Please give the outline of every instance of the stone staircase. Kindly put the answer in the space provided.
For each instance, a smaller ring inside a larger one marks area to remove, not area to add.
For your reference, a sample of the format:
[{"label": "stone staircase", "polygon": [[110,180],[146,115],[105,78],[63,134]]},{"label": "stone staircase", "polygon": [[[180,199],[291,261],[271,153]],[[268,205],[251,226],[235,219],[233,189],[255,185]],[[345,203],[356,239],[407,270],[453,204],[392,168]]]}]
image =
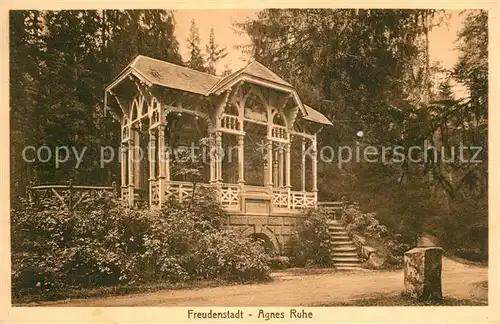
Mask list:
[{"label": "stone staircase", "polygon": [[341,220],[330,220],[328,230],[331,236],[332,248],[332,254],[331,254],[334,266],[337,270],[358,270],[362,269],[361,264],[358,255],[358,248],[354,244],[347,232]]}]

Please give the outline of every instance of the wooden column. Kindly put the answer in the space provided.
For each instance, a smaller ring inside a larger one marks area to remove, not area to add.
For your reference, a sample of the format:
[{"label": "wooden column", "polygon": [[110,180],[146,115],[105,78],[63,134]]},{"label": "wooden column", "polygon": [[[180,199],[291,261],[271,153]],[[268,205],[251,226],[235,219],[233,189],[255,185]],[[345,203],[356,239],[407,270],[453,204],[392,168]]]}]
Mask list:
[{"label": "wooden column", "polygon": [[158,179],[159,201],[159,207],[161,207],[165,199],[166,183],[166,175],[167,165],[168,153],[165,152],[165,125],[159,125],[157,129],[158,135],[158,161],[159,165],[158,172]]},{"label": "wooden column", "polygon": [[[135,165],[134,160],[134,155],[135,151],[134,146],[134,142],[132,138],[131,137],[128,141],[128,151],[127,149],[128,157],[128,204],[129,206],[133,206],[134,202],[134,173],[135,175],[134,168]],[[131,134],[130,134],[132,137],[132,130],[130,130]]]},{"label": "wooden column", "polygon": [[292,197],[291,196],[291,161],[290,148],[291,150],[290,135],[288,143],[286,143],[285,148],[285,172],[286,174],[285,179],[285,183],[287,190],[288,200],[288,208],[290,209],[291,205],[292,207],[291,201]]},{"label": "wooden column", "polygon": [[244,178],[244,135],[238,135],[238,164],[239,168],[238,177],[238,184],[243,185],[245,181]]},{"label": "wooden column", "polygon": [[267,186],[268,182],[268,173],[269,175],[268,168],[268,162],[267,157],[265,158],[264,159],[263,171],[264,175],[264,181],[263,186]]},{"label": "wooden column", "polygon": [[153,181],[155,181],[156,176],[155,172],[156,156],[155,152],[156,148],[156,137],[153,129],[149,129],[149,143],[148,150],[149,172],[149,203],[150,207],[152,206],[153,192]]},{"label": "wooden column", "polygon": [[317,141],[315,136],[311,141],[312,149],[312,189],[313,193],[318,191],[317,186]]},{"label": "wooden column", "polygon": [[267,178],[268,182],[267,185],[271,187],[273,186],[273,144],[272,140],[268,139],[267,142]]},{"label": "wooden column", "polygon": [[274,152],[273,169],[273,183],[275,187],[279,187],[279,183],[278,164],[278,152]]},{"label": "wooden column", "polygon": [[139,130],[134,130],[132,134],[133,134],[134,144],[134,167],[133,165],[134,171],[134,184],[135,188],[139,189],[143,189],[141,187],[141,181],[142,179],[141,172],[142,156],[141,158],[142,151],[140,138],[140,134]]},{"label": "wooden column", "polygon": [[301,191],[305,192],[305,173],[306,175],[305,168],[305,155],[306,143],[304,138],[302,138],[301,155]]},{"label": "wooden column", "polygon": [[278,186],[281,188],[283,188],[284,184],[283,178],[284,174],[284,154],[283,149],[280,149],[278,153]]},{"label": "wooden column", "polygon": [[316,137],[314,137],[311,142],[312,148],[312,191],[314,194],[314,202],[315,206],[317,206],[318,194],[317,196],[318,191],[317,186],[317,141]]},{"label": "wooden column", "polygon": [[121,172],[121,187],[124,188],[127,186],[127,145],[126,143],[122,143],[121,146]]},{"label": "wooden column", "polygon": [[216,135],[216,144],[217,152],[216,157],[217,155],[216,162],[216,180],[217,182],[221,182],[223,181],[222,176],[222,133],[218,130],[215,135]]},{"label": "wooden column", "polygon": [[212,184],[216,182],[216,159],[217,159],[216,155],[215,134],[216,133],[212,133],[208,136],[210,136],[209,159],[210,157],[210,183]]}]

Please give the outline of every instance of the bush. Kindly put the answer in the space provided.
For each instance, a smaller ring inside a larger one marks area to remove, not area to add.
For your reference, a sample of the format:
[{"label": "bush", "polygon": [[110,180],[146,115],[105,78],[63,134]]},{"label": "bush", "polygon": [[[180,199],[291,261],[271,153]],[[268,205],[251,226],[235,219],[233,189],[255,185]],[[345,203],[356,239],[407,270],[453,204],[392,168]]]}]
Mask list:
[{"label": "bush", "polygon": [[488,203],[486,198],[476,200],[470,199],[464,199],[467,197],[460,197],[451,205],[449,213],[430,219],[427,223],[427,227],[429,232],[438,237],[446,250],[460,257],[473,261],[488,261]]},{"label": "bush", "polygon": [[41,289],[69,286],[80,287],[115,284],[131,279],[135,271],[131,256],[142,252],[140,239],[142,232],[146,229],[147,221],[144,214],[137,210],[127,210],[109,196],[94,200],[97,208],[90,212],[76,212],[72,213],[50,201],[45,201],[40,211],[34,205],[24,201],[11,213],[12,249],[12,278],[14,288],[32,287],[38,284]]},{"label": "bush", "polygon": [[[371,246],[377,249],[379,253],[385,255],[387,258],[387,265],[398,266],[402,266],[404,252],[409,249],[409,245],[403,242],[400,234],[392,234],[388,231],[387,227],[379,223],[379,222],[375,217],[375,213],[364,213],[357,207],[350,207],[345,211],[344,218],[346,229],[353,239],[354,244],[360,249],[362,246],[367,245]],[[362,255],[360,250],[359,257],[364,261],[364,256]]]},{"label": "bush", "polygon": [[275,269],[280,270],[289,268],[291,265],[290,258],[286,256],[276,256],[269,259],[269,265],[271,269]]},{"label": "bush", "polygon": [[220,278],[243,281],[267,278],[269,271],[265,253],[259,244],[230,230],[223,229],[228,216],[217,202],[212,192],[205,189],[199,188],[193,200],[183,203],[174,200],[168,201],[153,223],[151,233],[146,238],[147,252],[144,256],[144,263],[152,265],[151,272],[162,279],[176,281],[199,278]]},{"label": "bush", "polygon": [[110,195],[87,201],[82,211],[72,213],[61,207],[57,201],[45,201],[39,209],[28,202],[20,202],[11,213],[12,265],[12,287],[15,294],[31,289],[42,291],[67,287],[77,288],[132,283],[136,281],[168,280],[173,282],[197,279],[222,279],[236,281],[263,280],[269,276],[268,259],[261,246],[240,234],[224,228],[228,217],[211,192],[206,190],[198,190],[194,198],[186,202],[168,201],[160,212],[147,209],[127,209]]},{"label": "bush", "polygon": [[328,231],[328,223],[330,216],[327,210],[319,208],[320,209],[311,209],[306,211],[303,216],[303,221],[297,227],[297,234],[292,238],[290,243],[291,247],[291,259],[293,264],[300,267],[309,266],[329,267],[332,263],[331,256],[331,248],[330,235]]}]

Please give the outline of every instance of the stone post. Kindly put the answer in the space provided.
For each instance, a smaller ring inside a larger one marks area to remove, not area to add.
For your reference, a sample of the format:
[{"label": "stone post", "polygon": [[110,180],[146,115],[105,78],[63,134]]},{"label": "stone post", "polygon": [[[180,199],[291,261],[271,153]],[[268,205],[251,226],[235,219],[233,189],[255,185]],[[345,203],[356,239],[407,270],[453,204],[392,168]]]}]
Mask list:
[{"label": "stone post", "polygon": [[441,278],[442,264],[442,248],[438,247],[417,247],[404,253],[404,275],[405,293],[409,296],[416,299],[424,301],[431,300],[438,300],[442,298]]}]

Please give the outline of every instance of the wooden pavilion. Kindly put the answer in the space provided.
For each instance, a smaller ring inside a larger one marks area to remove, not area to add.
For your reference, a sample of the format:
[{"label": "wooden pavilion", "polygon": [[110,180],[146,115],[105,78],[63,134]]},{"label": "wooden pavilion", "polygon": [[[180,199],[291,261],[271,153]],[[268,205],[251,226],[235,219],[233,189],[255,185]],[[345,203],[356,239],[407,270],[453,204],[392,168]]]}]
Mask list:
[{"label": "wooden pavilion", "polygon": [[179,150],[188,151],[206,141],[210,154],[201,175],[200,185],[216,187],[221,202],[231,215],[290,215],[301,209],[313,207],[317,204],[317,135],[324,125],[331,125],[330,121],[321,113],[302,103],[294,87],[256,60],[244,68],[225,77],[210,75],[167,62],[139,55],[105,87],[105,108],[121,123],[121,198],[131,206],[140,201],[148,201],[152,208],[160,207],[167,198],[176,197],[181,200],[192,192],[194,185],[181,174],[175,172],[175,165]]}]

